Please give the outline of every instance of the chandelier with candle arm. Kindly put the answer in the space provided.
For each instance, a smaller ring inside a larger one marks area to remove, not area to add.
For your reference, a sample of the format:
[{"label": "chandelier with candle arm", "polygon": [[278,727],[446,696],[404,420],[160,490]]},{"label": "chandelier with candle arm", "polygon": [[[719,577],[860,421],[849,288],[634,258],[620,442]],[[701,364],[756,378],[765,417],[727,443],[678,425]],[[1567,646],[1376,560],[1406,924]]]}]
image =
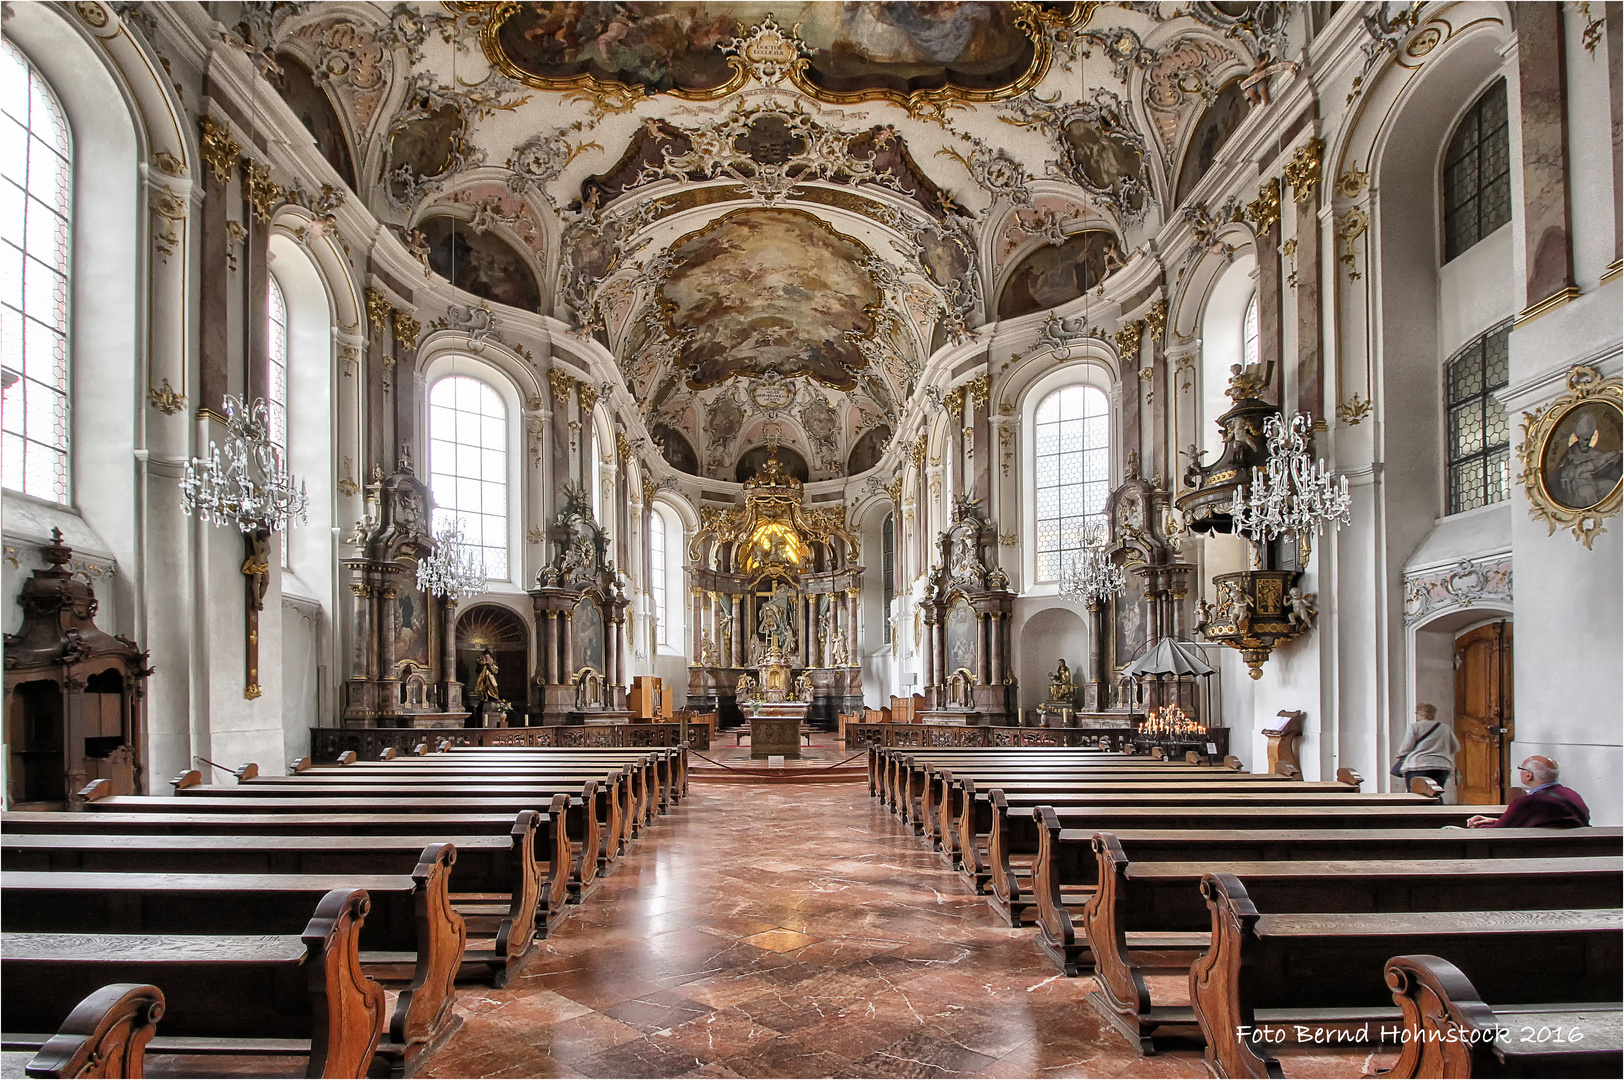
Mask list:
[{"label": "chandelier with candle arm", "polygon": [[1250,485],[1233,491],[1230,512],[1236,533],[1248,536],[1256,544],[1267,543],[1286,533],[1301,537],[1321,534],[1328,523],[1337,528],[1351,523],[1351,503],[1346,476],[1333,477],[1322,459],[1314,460],[1307,450],[1311,422],[1308,416],[1295,412],[1288,421],[1272,415],[1263,426],[1269,452],[1263,469],[1253,467]]},{"label": "chandelier with candle arm", "polygon": [[1086,536],[1084,549],[1070,558],[1062,571],[1057,592],[1062,598],[1083,603],[1092,609],[1105,603],[1125,589],[1126,581],[1123,569],[1112,561],[1105,549],[1105,534],[1102,528],[1095,526],[1090,528]]},{"label": "chandelier with candle arm", "polygon": [[186,466],[182,481],[183,511],[215,526],[232,525],[245,534],[280,531],[307,524],[308,498],[304,482],[295,480],[288,468],[281,448],[269,439],[268,407],[262,398],[247,406],[238,397],[227,395],[224,400],[225,425],[230,437],[222,446],[211,440],[207,457],[194,457]]},{"label": "chandelier with candle arm", "polygon": [[418,560],[417,583],[421,589],[455,603],[461,597],[483,591],[487,578],[482,556],[465,540],[462,518],[444,520],[434,534],[434,550]]}]

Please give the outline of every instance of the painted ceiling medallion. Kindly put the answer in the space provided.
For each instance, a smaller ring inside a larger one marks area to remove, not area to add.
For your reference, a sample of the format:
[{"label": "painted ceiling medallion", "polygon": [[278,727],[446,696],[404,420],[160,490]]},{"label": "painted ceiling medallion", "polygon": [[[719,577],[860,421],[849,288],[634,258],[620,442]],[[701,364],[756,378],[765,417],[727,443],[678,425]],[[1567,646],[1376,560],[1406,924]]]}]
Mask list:
[{"label": "painted ceiling medallion", "polygon": [[[842,103],[886,98],[922,114],[939,114],[949,102],[996,100],[1021,94],[1040,83],[1051,61],[1053,31],[1081,29],[1099,4],[1093,0],[1058,3],[1041,2],[932,4],[817,3],[804,0],[798,3],[592,2],[500,3],[483,32],[483,47],[490,61],[506,75],[541,89],[579,91],[605,100],[626,103],[647,95],[665,93],[692,100],[712,100],[742,88],[752,78],[771,84],[783,82],[821,101]],[[463,10],[485,5],[458,3],[447,6]]]},{"label": "painted ceiling medallion", "polygon": [[690,372],[688,385],[699,390],[736,377],[753,377],[775,372],[784,377],[809,376],[833,388],[851,390],[868,361],[855,341],[873,336],[881,298],[879,288],[863,266],[872,252],[811,215],[794,209],[736,209],[677,241],[669,250],[674,269],[657,293],[672,338],[680,342],[677,364]]}]

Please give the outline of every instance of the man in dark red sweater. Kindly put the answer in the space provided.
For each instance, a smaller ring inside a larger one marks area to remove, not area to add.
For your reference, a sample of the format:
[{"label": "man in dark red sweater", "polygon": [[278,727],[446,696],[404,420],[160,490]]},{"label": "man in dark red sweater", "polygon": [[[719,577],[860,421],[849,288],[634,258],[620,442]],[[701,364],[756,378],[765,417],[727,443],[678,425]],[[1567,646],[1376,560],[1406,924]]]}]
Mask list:
[{"label": "man in dark red sweater", "polygon": [[1506,811],[1497,818],[1480,815],[1469,818],[1468,826],[1474,828],[1523,828],[1534,827],[1571,828],[1588,826],[1590,822],[1588,807],[1577,793],[1557,783],[1559,768],[1555,760],[1542,756],[1531,756],[1519,768],[1520,777],[1528,790],[1509,804]]}]

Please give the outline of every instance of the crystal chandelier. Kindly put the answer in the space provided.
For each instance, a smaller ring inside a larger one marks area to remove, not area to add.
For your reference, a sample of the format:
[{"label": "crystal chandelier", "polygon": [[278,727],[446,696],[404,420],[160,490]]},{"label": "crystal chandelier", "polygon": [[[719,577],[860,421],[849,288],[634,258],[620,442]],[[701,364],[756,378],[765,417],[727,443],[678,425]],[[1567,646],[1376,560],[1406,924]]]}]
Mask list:
[{"label": "crystal chandelier", "polygon": [[1287,533],[1300,537],[1320,534],[1327,522],[1338,528],[1351,522],[1351,503],[1346,476],[1333,478],[1322,459],[1312,460],[1307,449],[1311,420],[1304,414],[1294,412],[1289,422],[1272,415],[1263,426],[1269,449],[1265,469],[1253,468],[1250,486],[1233,492],[1230,511],[1235,531],[1257,542],[1267,542]]},{"label": "crystal chandelier", "polygon": [[1122,567],[1115,565],[1105,551],[1103,531],[1096,528],[1090,530],[1084,550],[1071,558],[1061,574],[1058,593],[1062,598],[1092,605],[1102,604],[1123,591],[1127,582]]},{"label": "crystal chandelier", "polygon": [[464,539],[462,519],[444,521],[434,536],[434,551],[418,561],[417,584],[423,590],[454,602],[462,596],[482,591],[486,581],[483,559]]},{"label": "crystal chandelier", "polygon": [[263,399],[257,399],[247,408],[238,397],[227,395],[224,400],[225,425],[231,437],[223,447],[210,440],[208,458],[193,458],[187,465],[182,480],[183,511],[213,525],[234,525],[243,533],[284,531],[288,526],[299,527],[307,522],[308,497],[302,480],[295,485],[280,448],[269,440],[268,407]]}]

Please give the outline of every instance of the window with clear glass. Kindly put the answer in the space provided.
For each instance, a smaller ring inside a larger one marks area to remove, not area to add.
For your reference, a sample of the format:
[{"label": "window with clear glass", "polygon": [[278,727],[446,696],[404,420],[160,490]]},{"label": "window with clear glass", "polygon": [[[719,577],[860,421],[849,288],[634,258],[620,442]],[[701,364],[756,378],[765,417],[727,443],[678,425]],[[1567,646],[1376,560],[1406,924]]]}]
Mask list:
[{"label": "window with clear glass", "polygon": [[1509,373],[1508,344],[1509,327],[1501,327],[1480,337],[1448,362],[1446,378],[1449,437],[1448,471],[1449,513],[1459,513],[1509,498],[1510,484],[1509,422],[1503,405],[1493,395],[1507,384]]},{"label": "window with clear glass", "polygon": [[287,447],[287,413],[288,329],[287,309],[282,289],[273,274],[269,278],[267,312],[267,405],[270,441],[286,455]]},{"label": "window with clear glass", "polygon": [[666,555],[666,535],[668,524],[665,513],[656,507],[650,515],[650,590],[653,601],[653,613],[656,625],[656,642],[660,645],[671,645],[669,634]]},{"label": "window with clear glass", "polygon": [[1057,582],[1063,571],[1105,527],[1105,509],[1109,488],[1109,403],[1105,393],[1094,387],[1073,385],[1052,392],[1039,405],[1035,417],[1036,577],[1039,582]]},{"label": "window with clear glass", "polygon": [[884,614],[884,643],[892,642],[893,624],[893,615],[892,610],[895,593],[895,541],[894,514],[888,514],[882,526],[882,571]]},{"label": "window with clear glass", "polygon": [[1448,146],[1443,167],[1443,199],[1445,222],[1445,262],[1452,260],[1511,220],[1511,177],[1506,82],[1502,79],[1481,96],[1462,120]]},{"label": "window with clear glass", "polygon": [[59,503],[68,502],[70,426],[68,384],[69,250],[71,210],[71,134],[62,108],[33,65],[8,40],[0,43],[0,201],[0,363],[21,377],[4,393],[3,438],[3,487]]},{"label": "window with clear glass", "polygon": [[449,376],[434,382],[429,394],[430,487],[435,500],[435,529],[460,518],[465,542],[483,558],[487,578],[506,580],[509,576],[508,523],[508,411],[500,395],[489,383],[468,376]]},{"label": "window with clear glass", "polygon": [[1259,334],[1258,295],[1254,292],[1248,303],[1243,319],[1242,332],[1242,367],[1249,367],[1259,362]]}]

